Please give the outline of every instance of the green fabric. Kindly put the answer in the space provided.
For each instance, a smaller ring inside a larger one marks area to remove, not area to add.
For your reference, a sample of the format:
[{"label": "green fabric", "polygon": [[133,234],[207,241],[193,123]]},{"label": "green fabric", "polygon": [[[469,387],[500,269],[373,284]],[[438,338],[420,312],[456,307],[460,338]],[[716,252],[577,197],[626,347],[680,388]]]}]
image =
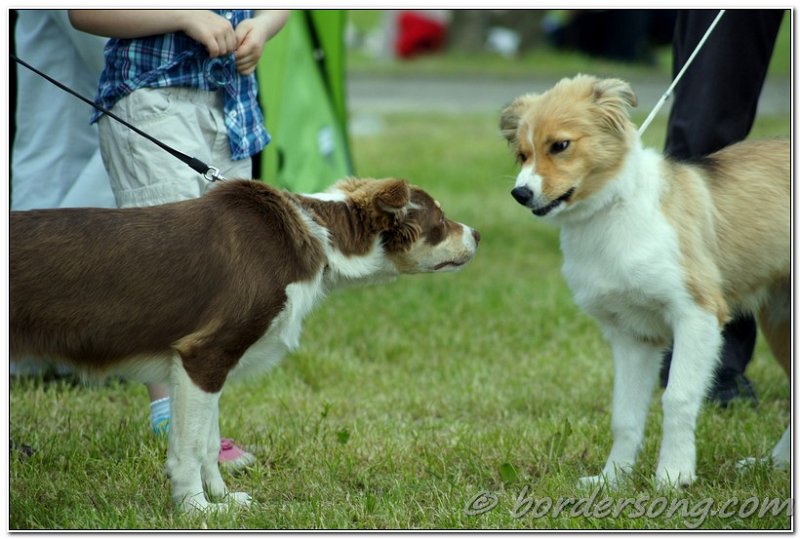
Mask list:
[{"label": "green fabric", "polygon": [[346,51],[343,37],[346,25],[346,10],[312,10],[310,14],[317,31],[318,36],[326,57],[325,65],[331,92],[332,103],[340,123],[345,129],[346,134],[347,120],[345,85],[345,65]]},{"label": "green fabric", "polygon": [[[283,29],[267,43],[257,69],[260,102],[265,115],[265,123],[273,141],[262,152],[261,172],[262,180],[273,185],[294,191],[308,193],[322,191],[337,180],[353,174],[348,144],[346,120],[344,24],[346,13],[340,10],[312,10],[309,18],[302,10],[294,10]],[[325,79],[314,56],[312,35],[308,24],[309,20],[313,24],[325,56]]]}]

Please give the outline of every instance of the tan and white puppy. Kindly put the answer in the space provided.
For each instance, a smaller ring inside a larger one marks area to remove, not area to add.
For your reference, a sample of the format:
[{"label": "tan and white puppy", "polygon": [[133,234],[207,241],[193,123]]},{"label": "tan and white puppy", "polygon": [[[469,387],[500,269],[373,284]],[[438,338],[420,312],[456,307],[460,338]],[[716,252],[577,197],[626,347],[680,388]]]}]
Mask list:
[{"label": "tan and white puppy", "polygon": [[439,204],[426,192],[401,180],[348,180],[337,183],[330,191],[317,195],[294,195],[254,181],[227,181],[198,199],[146,208],[46,210],[10,213],[10,341],[12,357],[24,354],[63,361],[94,374],[115,374],[144,382],[171,382],[172,416],[168,441],[167,470],[170,477],[172,498],[182,510],[196,511],[250,503],[248,494],[228,491],[217,466],[220,439],[217,406],[224,383],[231,378],[250,377],[275,365],[289,351],[298,346],[303,319],[329,291],[351,284],[385,280],[401,274],[455,271],[473,258],[480,238],[476,230],[446,218]]},{"label": "tan and white puppy", "polygon": [[[614,385],[612,404],[613,445],[601,475],[583,479],[587,483],[614,482],[633,467],[642,443],[647,410],[658,376],[663,350],[673,344],[673,357],[668,385],[663,395],[663,434],[655,478],[660,486],[688,485],[695,479],[695,429],[698,413],[717,366],[723,326],[734,312],[754,312],[776,358],[790,373],[790,145],[784,140],[741,142],[690,164],[675,162],[643,146],[627,112],[637,101],[627,82],[581,75],[562,80],[546,93],[520,96],[501,113],[500,128],[522,165],[511,195],[535,215],[560,226],[565,276],[577,304],[597,320],[613,349]],[[771,454],[775,465],[786,465],[791,457],[789,428]]]}]

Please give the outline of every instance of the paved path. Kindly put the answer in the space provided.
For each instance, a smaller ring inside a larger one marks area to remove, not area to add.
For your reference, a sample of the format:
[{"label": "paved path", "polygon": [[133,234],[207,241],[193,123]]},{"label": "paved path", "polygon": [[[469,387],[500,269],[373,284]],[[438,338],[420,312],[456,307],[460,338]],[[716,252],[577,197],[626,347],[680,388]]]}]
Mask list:
[{"label": "paved path", "polygon": [[[528,92],[541,92],[551,87],[557,81],[531,78],[530,80],[491,78],[448,77],[424,77],[404,78],[355,74],[348,77],[348,105],[352,114],[366,114],[400,112],[424,112],[437,111],[453,113],[460,112],[497,112],[514,98]],[[771,115],[790,114],[790,79],[779,81],[768,81],[762,93],[758,112]],[[648,114],[671,82],[665,76],[664,79],[630,80],[639,99],[639,111]],[[662,109],[660,114],[666,114],[669,109],[670,101]]]}]

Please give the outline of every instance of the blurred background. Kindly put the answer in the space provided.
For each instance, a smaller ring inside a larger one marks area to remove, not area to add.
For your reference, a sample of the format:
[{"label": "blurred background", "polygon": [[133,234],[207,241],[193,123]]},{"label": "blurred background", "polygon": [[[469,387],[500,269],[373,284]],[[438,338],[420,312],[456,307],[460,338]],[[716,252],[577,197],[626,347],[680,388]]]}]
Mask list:
[{"label": "blurred background", "polygon": [[495,55],[507,58],[521,58],[535,50],[572,51],[596,57],[648,65],[657,63],[656,50],[671,42],[676,15],[674,10],[358,10],[350,12],[347,28],[347,40],[351,50],[367,58],[411,60],[427,54]]},{"label": "blurred background", "polygon": [[[428,121],[419,121],[419,132],[404,132],[404,137],[432,139],[432,133],[450,130],[457,136],[486,137],[483,144],[496,146],[501,157],[506,148],[496,131],[500,109],[520,94],[545,91],[560,79],[580,73],[625,79],[632,84],[640,105],[631,113],[635,124],[640,125],[672,81],[672,41],[677,10],[357,10],[348,12],[345,25],[348,126],[351,141],[364,147],[355,152],[366,151],[383,136],[390,137],[415,117],[427,117]],[[792,53],[791,46],[791,11],[786,11],[773,53],[768,75],[760,96],[758,118],[751,137],[790,134]],[[663,149],[671,98],[643,136],[645,145]],[[514,173],[512,165],[503,170],[486,170],[484,178]],[[374,174],[373,170],[359,170],[365,159],[355,155],[354,164],[358,173]],[[449,163],[448,155],[461,151],[453,145],[438,157]],[[474,167],[464,177],[482,176]],[[453,158],[453,166],[463,166],[463,161]],[[394,149],[384,148],[384,160]],[[464,133],[465,123],[472,126]]]},{"label": "blurred background", "polygon": [[[639,97],[639,113],[646,115],[671,82],[671,45],[677,11],[673,10],[616,10],[357,10],[348,13],[346,32],[350,113],[398,110],[497,110],[520,93],[546,90],[562,77],[583,73],[624,78],[633,84]],[[759,111],[765,114],[788,114],[790,109],[791,21],[787,12],[774,52]],[[668,102],[660,114],[665,117],[669,110]]]}]

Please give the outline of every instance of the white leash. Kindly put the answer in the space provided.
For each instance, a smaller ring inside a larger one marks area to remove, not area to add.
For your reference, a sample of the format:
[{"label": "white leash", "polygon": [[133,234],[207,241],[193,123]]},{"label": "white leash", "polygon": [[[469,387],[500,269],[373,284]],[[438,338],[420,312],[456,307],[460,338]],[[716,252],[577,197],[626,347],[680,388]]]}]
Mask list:
[{"label": "white leash", "polygon": [[639,135],[641,136],[650,124],[660,109],[671,95],[673,90],[684,74],[716,26],[726,10],[722,9],[717,15],[691,55],[685,63],[680,71],[655,106],[649,115],[639,129]]}]

